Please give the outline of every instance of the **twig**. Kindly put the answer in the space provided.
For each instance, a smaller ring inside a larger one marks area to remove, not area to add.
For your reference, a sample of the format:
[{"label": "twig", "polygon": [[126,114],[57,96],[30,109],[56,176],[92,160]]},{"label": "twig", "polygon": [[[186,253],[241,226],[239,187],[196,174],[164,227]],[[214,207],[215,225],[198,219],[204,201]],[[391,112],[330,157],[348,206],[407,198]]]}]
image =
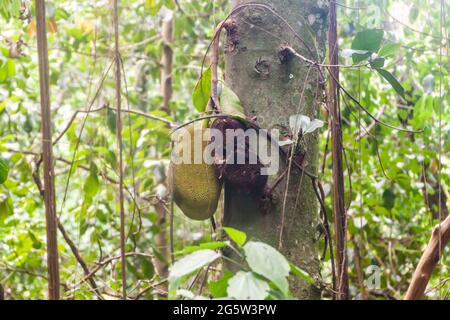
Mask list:
[{"label": "twig", "polygon": [[[120,255],[107,258],[99,262],[97,262],[97,266],[90,271],[78,284],[73,286],[74,289],[82,283],[87,281],[95,275],[101,268],[115,260],[119,260],[123,256]],[[146,254],[137,252],[128,252],[124,255],[127,257],[131,257],[140,256],[144,257],[153,258],[153,256],[151,255]]]},{"label": "twig", "polygon": [[[73,168],[77,154],[81,139],[81,136],[84,130],[85,124],[86,124],[89,113],[90,112],[87,112],[82,124],[80,131],[78,135],[77,141],[70,165],[70,167],[67,179],[65,184],[63,197],[61,205],[61,213],[64,206],[67,196],[70,180]],[[108,67],[101,78],[99,86],[98,86],[95,94],[89,105],[88,111],[90,111],[100,92],[103,86],[105,80],[113,64],[113,61]]]},{"label": "twig", "polygon": [[[366,127],[364,132],[361,132],[355,137],[356,141],[359,141],[370,133],[371,130],[376,126],[377,122],[373,120],[367,128]],[[375,117],[378,119],[383,115],[386,107],[387,106],[383,105]]]},{"label": "twig", "polygon": [[135,299],[139,299],[141,297],[145,294],[152,289],[155,289],[164,284],[169,281],[167,280],[169,279],[164,279],[160,281],[156,283],[155,283],[144,289],[136,295]]},{"label": "twig", "polygon": [[300,54],[296,51],[290,46],[286,45],[281,47],[281,50],[286,50],[291,54],[311,65],[316,66],[328,68],[338,68],[357,69],[362,67],[366,67],[370,66],[370,62],[368,62],[360,64],[349,65],[335,64],[323,64],[312,60],[307,58]]},{"label": "twig", "polygon": [[423,129],[419,130],[410,130],[399,127],[394,126],[384,122],[378,119],[373,115],[352,95],[341,85],[338,79],[336,79],[334,75],[330,72],[329,71],[330,76],[338,83],[340,90],[342,90],[351,100],[357,104],[359,108],[360,108],[372,119],[378,124],[382,125],[389,128],[399,131],[411,133],[423,133],[424,131]]},{"label": "twig", "polygon": [[[75,120],[78,114],[86,114],[99,112],[106,109],[115,110],[115,108],[111,107],[107,104],[104,105],[95,109],[85,110],[78,110],[74,112],[66,126],[64,128],[60,133],[56,139],[54,140],[53,145],[56,145],[67,132],[72,124]],[[123,109],[122,112],[133,114],[154,120],[162,122],[170,126],[172,129],[179,125],[167,119],[157,116],[146,113],[138,110],[130,109]]]}]

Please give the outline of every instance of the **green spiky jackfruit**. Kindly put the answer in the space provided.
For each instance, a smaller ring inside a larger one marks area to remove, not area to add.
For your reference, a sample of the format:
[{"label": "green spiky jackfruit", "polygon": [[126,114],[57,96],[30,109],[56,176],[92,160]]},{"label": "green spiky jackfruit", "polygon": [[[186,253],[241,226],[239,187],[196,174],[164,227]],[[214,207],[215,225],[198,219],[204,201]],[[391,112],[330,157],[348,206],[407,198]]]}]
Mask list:
[{"label": "green spiky jackfruit", "polygon": [[[215,172],[214,165],[205,163],[203,156],[204,151],[210,141],[203,141],[202,137],[205,131],[204,125],[199,123],[189,125],[184,128],[173,137],[174,150],[178,150],[177,161],[171,161],[169,172],[169,183],[172,193],[174,201],[186,216],[194,220],[205,220],[211,218],[215,212],[218,205],[222,184],[216,177]],[[194,141],[202,142],[195,147]],[[181,157],[184,161],[179,161]]]}]

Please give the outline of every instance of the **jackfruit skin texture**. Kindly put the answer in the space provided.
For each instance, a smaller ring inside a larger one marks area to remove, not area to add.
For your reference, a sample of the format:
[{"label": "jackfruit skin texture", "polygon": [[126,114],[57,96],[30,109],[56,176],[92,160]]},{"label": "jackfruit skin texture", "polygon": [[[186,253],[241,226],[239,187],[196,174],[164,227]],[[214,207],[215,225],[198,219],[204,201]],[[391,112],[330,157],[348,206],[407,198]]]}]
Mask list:
[{"label": "jackfruit skin texture", "polygon": [[[216,178],[215,169],[214,165],[205,163],[202,156],[202,163],[194,164],[194,134],[203,134],[204,130],[201,126],[192,124],[185,127],[186,131],[190,134],[191,139],[190,148],[191,146],[191,163],[186,163],[176,164],[171,162],[169,170],[169,181],[174,201],[186,216],[194,220],[205,220],[211,218],[215,212],[217,208],[222,187],[222,183]],[[182,147],[183,153],[189,145],[182,141],[173,143],[183,143]],[[209,142],[203,140],[202,147],[202,154]]]}]

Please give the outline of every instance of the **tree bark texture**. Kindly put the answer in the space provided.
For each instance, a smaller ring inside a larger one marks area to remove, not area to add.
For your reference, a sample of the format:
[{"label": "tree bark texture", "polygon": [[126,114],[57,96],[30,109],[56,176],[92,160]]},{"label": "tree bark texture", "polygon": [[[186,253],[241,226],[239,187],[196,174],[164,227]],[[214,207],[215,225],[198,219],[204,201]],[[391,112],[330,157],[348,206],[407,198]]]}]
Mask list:
[{"label": "tree bark texture", "polygon": [[[289,133],[289,117],[298,113],[314,118],[318,118],[323,91],[317,69],[313,66],[293,57],[285,57],[281,52],[282,46],[289,45],[303,55],[313,60],[322,62],[325,56],[325,49],[328,14],[328,2],[317,0],[265,0],[258,2],[272,9],[251,5],[252,1],[234,0],[233,8],[249,5],[230,17],[229,22],[233,25],[227,28],[227,37],[224,45],[225,55],[225,81],[239,97],[248,117],[257,117],[257,123],[266,130],[279,129],[281,133]],[[236,189],[225,186],[224,225],[243,230],[252,238],[267,242],[277,248],[279,244],[280,227],[284,228],[281,251],[289,260],[314,276],[319,275],[319,265],[317,248],[318,228],[318,204],[310,179],[292,165],[288,188],[284,222],[283,227],[281,222],[286,176],[273,193],[273,203],[269,212],[261,212],[259,200],[251,198]],[[317,174],[319,145],[318,132],[305,136],[306,154],[304,164],[309,172]],[[321,291],[297,278],[292,278],[291,292],[300,299],[318,299]],[[279,173],[269,177],[269,187],[286,168],[287,160],[281,156]],[[270,10],[275,11],[281,18]]]}]

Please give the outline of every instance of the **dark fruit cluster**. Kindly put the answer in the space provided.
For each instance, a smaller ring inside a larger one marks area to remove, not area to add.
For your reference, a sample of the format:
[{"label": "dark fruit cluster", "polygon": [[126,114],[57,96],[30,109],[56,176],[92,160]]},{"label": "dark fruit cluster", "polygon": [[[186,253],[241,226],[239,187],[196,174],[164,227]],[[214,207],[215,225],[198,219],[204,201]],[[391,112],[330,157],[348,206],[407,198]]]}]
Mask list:
[{"label": "dark fruit cluster", "polygon": [[[221,131],[224,138],[223,145],[223,154],[216,157],[215,170],[217,178],[221,181],[248,194],[257,195],[261,195],[264,191],[267,181],[267,175],[261,175],[261,170],[264,166],[256,153],[257,151],[250,148],[248,137],[244,137],[244,133],[247,128],[242,122],[232,118],[220,118],[215,120],[211,127]],[[234,141],[227,141],[227,130],[236,130],[243,129],[236,131],[236,136],[232,136]],[[239,165],[238,160],[245,158],[245,163]],[[249,163],[249,159],[257,159],[256,163]],[[227,152],[227,148],[232,148],[232,152]]]}]

